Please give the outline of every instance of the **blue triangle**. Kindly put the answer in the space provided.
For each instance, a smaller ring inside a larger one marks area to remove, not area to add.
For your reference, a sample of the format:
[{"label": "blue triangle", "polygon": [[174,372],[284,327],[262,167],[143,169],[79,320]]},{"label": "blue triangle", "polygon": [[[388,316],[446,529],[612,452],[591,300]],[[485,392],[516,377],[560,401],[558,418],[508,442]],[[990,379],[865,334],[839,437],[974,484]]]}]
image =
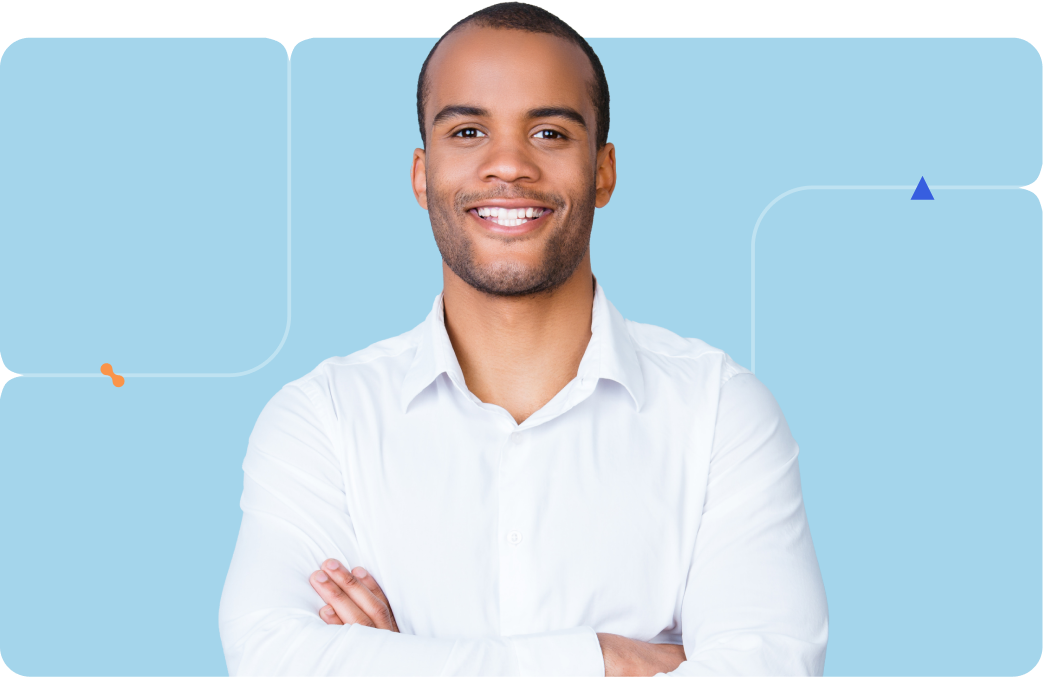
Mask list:
[{"label": "blue triangle", "polygon": [[934,200],[933,196],[923,177],[922,176],[910,200]]}]

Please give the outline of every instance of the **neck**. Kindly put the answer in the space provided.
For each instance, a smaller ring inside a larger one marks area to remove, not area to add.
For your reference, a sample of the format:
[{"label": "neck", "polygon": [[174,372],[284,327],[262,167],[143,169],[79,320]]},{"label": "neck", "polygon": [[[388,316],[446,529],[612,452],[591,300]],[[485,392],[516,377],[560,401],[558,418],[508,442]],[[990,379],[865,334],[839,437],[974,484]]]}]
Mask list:
[{"label": "neck", "polygon": [[576,376],[579,365],[590,338],[594,284],[588,252],[569,280],[553,291],[525,297],[500,297],[478,291],[457,276],[443,262],[445,325],[469,390],[482,401],[504,407],[519,424],[545,404]]}]

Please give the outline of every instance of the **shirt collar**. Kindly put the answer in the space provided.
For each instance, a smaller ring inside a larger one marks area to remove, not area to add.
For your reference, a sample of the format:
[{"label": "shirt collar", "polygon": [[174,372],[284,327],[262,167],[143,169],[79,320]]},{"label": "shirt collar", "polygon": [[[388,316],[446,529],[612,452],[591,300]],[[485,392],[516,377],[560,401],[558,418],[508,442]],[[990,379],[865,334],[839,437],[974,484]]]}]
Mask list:
[{"label": "shirt collar", "polygon": [[[624,386],[639,411],[644,399],[644,382],[635,346],[626,325],[626,321],[605,295],[600,283],[596,283],[592,311],[591,338],[580,364],[578,376],[595,380],[603,378],[615,381]],[[432,310],[419,328],[419,340],[414,357],[406,373],[401,393],[401,404],[404,411],[413,399],[444,372],[464,394],[470,394],[466,387],[461,369],[445,327],[443,297],[441,293],[434,299]]]}]

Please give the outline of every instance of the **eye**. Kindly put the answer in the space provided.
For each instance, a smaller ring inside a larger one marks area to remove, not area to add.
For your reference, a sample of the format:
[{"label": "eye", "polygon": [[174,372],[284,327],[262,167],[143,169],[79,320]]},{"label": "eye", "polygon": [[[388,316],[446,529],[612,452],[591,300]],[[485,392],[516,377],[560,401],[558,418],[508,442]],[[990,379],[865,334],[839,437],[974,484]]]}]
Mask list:
[{"label": "eye", "polygon": [[481,131],[474,128],[465,128],[455,132],[452,136],[460,138],[465,138],[470,139],[479,138],[486,135]]},{"label": "eye", "polygon": [[557,140],[566,138],[562,133],[552,129],[544,129],[538,131],[534,136],[541,139]]}]

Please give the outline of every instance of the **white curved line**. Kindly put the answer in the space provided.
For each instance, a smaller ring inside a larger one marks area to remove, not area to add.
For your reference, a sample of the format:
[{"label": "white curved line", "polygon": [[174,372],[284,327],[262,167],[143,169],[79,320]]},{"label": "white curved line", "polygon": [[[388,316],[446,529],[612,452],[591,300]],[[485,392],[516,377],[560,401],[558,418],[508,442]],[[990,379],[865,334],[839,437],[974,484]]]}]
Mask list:
[{"label": "white curved line", "polygon": [[[290,64],[287,63],[287,228],[286,232],[287,262],[287,305],[285,330],[281,340],[272,354],[264,361],[248,370],[232,373],[119,373],[126,378],[176,378],[237,377],[248,375],[261,369],[271,362],[279,353],[287,340],[291,324],[292,297],[291,292],[291,164],[290,156],[291,150],[291,130]],[[11,378],[18,377],[92,377],[109,378],[100,372],[93,373],[40,373],[14,374]],[[0,383],[0,392],[4,384]]]},{"label": "white curved line", "polygon": [[[809,185],[791,189],[774,198],[764,209],[756,221],[751,240],[751,362],[750,371],[755,373],[755,258],[756,240],[760,225],[767,212],[778,202],[791,194],[807,190],[902,190],[915,191],[916,185],[903,186],[887,185]],[[1002,190],[1019,189],[1023,186],[995,185],[937,185],[929,188],[933,190]]]}]

